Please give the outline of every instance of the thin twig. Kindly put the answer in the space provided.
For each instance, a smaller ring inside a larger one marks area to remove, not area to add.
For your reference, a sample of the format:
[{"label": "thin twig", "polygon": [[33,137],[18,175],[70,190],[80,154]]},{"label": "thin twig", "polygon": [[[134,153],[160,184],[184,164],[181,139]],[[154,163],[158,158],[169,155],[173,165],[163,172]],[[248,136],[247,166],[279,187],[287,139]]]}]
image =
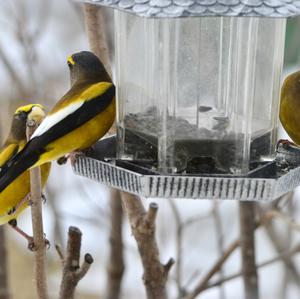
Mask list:
[{"label": "thin twig", "polygon": [[[299,244],[292,250],[284,252],[277,256],[271,259],[261,263],[256,266],[258,270],[259,269],[266,266],[267,266],[276,262],[281,261],[287,258],[291,258],[294,255],[300,252],[300,244]],[[220,279],[214,282],[207,285],[203,290],[209,289],[220,285],[224,283],[239,277],[243,275],[243,271],[240,271],[236,273],[228,276],[222,279]]]},{"label": "thin twig", "polygon": [[[280,239],[280,234],[276,229],[274,225],[273,226],[271,221],[277,214],[272,212],[274,210],[269,211],[265,211],[261,208],[258,209],[261,218],[262,217],[266,218],[270,221],[268,221],[264,223],[264,227],[266,231],[269,238],[278,254],[280,254],[285,250],[285,246],[284,242]],[[284,258],[283,259],[286,268],[289,272],[291,278],[294,283],[295,286],[299,287],[300,274],[293,260],[288,257]]]},{"label": "thin twig", "polygon": [[[287,297],[288,290],[289,284],[290,284],[292,280],[290,276],[291,276],[291,274],[287,266],[284,267],[284,272],[283,277],[281,282],[282,286],[280,287],[279,298],[284,299]],[[290,226],[286,223],[284,223],[283,228],[285,232],[281,237],[281,238],[284,243],[284,251],[292,250],[291,249],[292,236],[294,232],[294,231],[291,226]],[[293,216],[293,203],[292,198],[290,199],[288,203],[287,208],[290,218],[294,217]],[[270,224],[273,225],[273,223]]]},{"label": "thin twig", "polygon": [[220,258],[217,261],[197,285],[195,289],[185,297],[183,298],[188,299],[193,299],[206,288],[207,285],[210,280],[221,268],[230,255],[238,248],[240,244],[240,240],[238,239],[231,243]]},{"label": "thin twig", "polygon": [[60,259],[63,265],[65,259],[64,255],[61,249],[61,246],[57,244],[56,243],[55,248]]},{"label": "thin twig", "polygon": [[[237,239],[231,243],[230,244],[224,252],[222,256],[218,259],[207,273],[196,285],[196,287],[185,296],[184,299],[193,299],[197,297],[203,290],[205,290],[211,278],[216,274],[231,255],[239,246],[240,244],[240,239]],[[259,221],[255,223],[255,229],[266,223],[271,220],[271,217],[267,215],[263,215],[259,220]]]},{"label": "thin twig", "polygon": [[75,289],[78,283],[85,275],[93,262],[93,257],[89,254],[85,254],[84,261],[81,267],[79,266],[80,260],[81,240],[82,234],[80,230],[76,227],[69,227],[68,236],[67,250],[66,257],[63,263],[63,274],[60,289],[59,299],[73,299],[74,297]]},{"label": "thin twig", "polygon": [[168,201],[172,210],[175,219],[176,231],[176,260],[175,271],[176,279],[175,277],[177,288],[178,294],[178,298],[181,298],[183,294],[184,296],[184,291],[182,287],[182,279],[181,275],[182,267],[182,260],[183,256],[182,251],[182,245],[183,233],[182,235],[183,227],[182,220],[180,214],[180,213],[173,199],[168,199]]},{"label": "thin twig", "polygon": [[[212,212],[214,223],[216,238],[219,256],[223,256],[224,243],[223,236],[222,223],[219,211],[219,206],[220,202],[218,201],[214,201],[213,203],[213,207]],[[219,293],[219,298],[221,299],[225,299],[226,295],[224,287],[220,284]],[[221,280],[224,276],[224,272],[222,267],[219,272],[219,276]]]},{"label": "thin twig", "polygon": [[287,224],[293,229],[299,232],[300,232],[300,224],[297,222],[295,220],[284,213],[278,210],[271,210],[267,212],[268,215],[273,218],[275,217],[278,218],[283,221]]},{"label": "thin twig", "polygon": [[[41,194],[42,196],[41,178],[40,167],[35,167],[30,170],[30,183],[31,187],[30,191],[31,197],[31,210],[32,222],[33,238],[35,254],[35,262],[34,267],[35,271],[35,281],[38,295],[40,299],[47,299],[48,297],[47,281],[46,272],[46,244],[44,236],[43,224],[42,211],[42,201]],[[39,124],[35,123],[35,122],[27,123],[27,139],[29,139]]]}]

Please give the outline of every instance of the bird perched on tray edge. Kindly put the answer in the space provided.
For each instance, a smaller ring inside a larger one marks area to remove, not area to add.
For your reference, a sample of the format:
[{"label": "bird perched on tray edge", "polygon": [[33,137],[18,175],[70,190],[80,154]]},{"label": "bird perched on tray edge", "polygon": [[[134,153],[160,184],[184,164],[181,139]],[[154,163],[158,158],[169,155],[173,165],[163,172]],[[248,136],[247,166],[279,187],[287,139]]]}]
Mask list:
[{"label": "bird perched on tray edge", "polygon": [[[26,123],[29,121],[34,121],[39,124],[45,116],[44,107],[39,104],[30,104],[18,108],[14,113],[10,132],[0,152],[0,167],[4,172],[7,164],[13,156],[22,150],[26,143]],[[4,224],[11,221],[15,220],[20,213],[27,207],[30,197],[30,176],[29,171],[25,171],[8,185],[0,194],[0,224]],[[41,168],[42,188],[45,184],[49,174],[51,165],[50,163],[46,163]],[[16,227],[16,221],[14,225]]]},{"label": "bird perched on tray edge", "polygon": [[21,174],[28,169],[57,159],[69,153],[76,151],[81,151],[91,146],[106,133],[114,122],[115,114],[115,88],[103,65],[93,52],[83,51],[69,56],[67,62],[70,71],[71,85],[70,90],[60,99],[39,126],[23,149],[14,156],[9,162],[7,167],[0,172],[0,194],[8,187],[11,182]]},{"label": "bird perched on tray edge", "polygon": [[[296,71],[298,72],[293,73],[286,77],[282,86],[281,90],[280,113],[279,111],[280,120],[284,128],[292,140],[300,147],[300,123],[299,119],[300,111],[300,71]],[[286,140],[280,141],[286,143],[293,144]]]}]

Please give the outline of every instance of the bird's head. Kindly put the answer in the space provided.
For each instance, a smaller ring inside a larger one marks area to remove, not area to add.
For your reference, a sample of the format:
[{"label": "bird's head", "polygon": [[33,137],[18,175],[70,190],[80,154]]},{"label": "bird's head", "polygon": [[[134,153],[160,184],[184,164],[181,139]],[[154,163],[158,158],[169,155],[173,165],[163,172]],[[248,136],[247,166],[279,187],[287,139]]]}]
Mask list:
[{"label": "bird's head", "polygon": [[91,52],[87,51],[82,51],[77,53],[76,53],[69,56],[67,62],[70,71],[71,85],[74,85],[75,82],[84,81],[107,82],[111,82],[111,78],[106,71],[104,66],[97,56]]},{"label": "bird's head", "polygon": [[21,140],[26,139],[26,123],[29,122],[33,121],[38,124],[42,123],[41,122],[45,117],[45,110],[43,106],[39,104],[27,104],[29,105],[22,106],[17,109],[14,114],[12,124],[10,135],[13,139],[17,140]]},{"label": "bird's head", "polygon": [[35,122],[38,124],[45,118],[45,109],[42,105],[38,104],[27,104],[29,105],[19,107],[15,112],[14,115],[14,119],[25,122],[25,126],[26,124],[26,122],[34,121]]}]

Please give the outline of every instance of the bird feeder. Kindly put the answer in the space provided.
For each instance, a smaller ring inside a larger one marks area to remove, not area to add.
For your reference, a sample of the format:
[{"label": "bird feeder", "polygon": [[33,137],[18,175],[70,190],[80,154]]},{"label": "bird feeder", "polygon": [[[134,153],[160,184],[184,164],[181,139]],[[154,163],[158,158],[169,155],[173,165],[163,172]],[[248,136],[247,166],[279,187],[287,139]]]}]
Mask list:
[{"label": "bird feeder", "polygon": [[268,200],[273,199],[295,188],[300,182],[300,172],[298,168],[283,170],[276,162],[275,157],[277,137],[279,96],[284,49],[286,18],[300,13],[300,1],[270,0],[127,0],[95,1],[87,2],[115,8],[115,82],[117,94],[117,136],[104,139],[97,144],[95,153],[88,157],[80,157],[75,166],[75,172],[119,189],[147,197],[197,198],[252,200]]}]

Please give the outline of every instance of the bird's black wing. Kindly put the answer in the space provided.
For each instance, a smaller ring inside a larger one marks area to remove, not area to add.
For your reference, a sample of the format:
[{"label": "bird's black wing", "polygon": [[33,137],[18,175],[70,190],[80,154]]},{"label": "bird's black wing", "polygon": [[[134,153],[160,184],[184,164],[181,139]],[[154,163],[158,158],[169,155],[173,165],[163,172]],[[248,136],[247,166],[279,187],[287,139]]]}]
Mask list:
[{"label": "bird's black wing", "polygon": [[52,142],[64,136],[70,132],[78,128],[106,109],[110,104],[114,98],[115,94],[115,88],[113,84],[102,94],[92,99],[87,101],[78,109],[50,128],[41,135],[35,137],[29,141],[21,151],[10,160],[7,169],[0,172],[0,192],[1,192],[20,175],[38,161],[40,156],[46,151],[46,146]]}]

